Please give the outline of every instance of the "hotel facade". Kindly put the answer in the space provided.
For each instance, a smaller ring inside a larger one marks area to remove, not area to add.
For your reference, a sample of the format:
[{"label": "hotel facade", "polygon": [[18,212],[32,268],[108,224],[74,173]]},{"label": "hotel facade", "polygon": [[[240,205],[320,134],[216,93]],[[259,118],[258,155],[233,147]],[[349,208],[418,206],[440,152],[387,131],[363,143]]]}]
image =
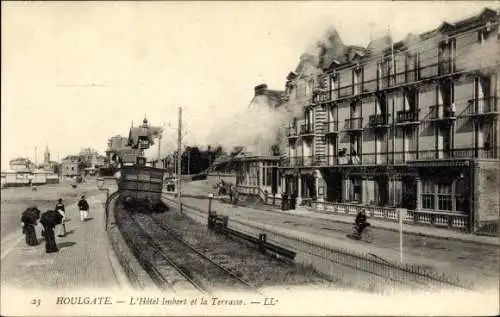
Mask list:
[{"label": "hotel facade", "polygon": [[388,36],[372,42],[367,48],[348,46],[342,58],[331,58],[320,71],[307,76],[294,72],[287,77],[286,93],[288,101],[301,106],[300,113],[289,123],[282,149],[280,180],[281,191],[298,194],[298,203],[327,211],[354,215],[361,209],[365,209],[369,216],[397,220],[401,212],[406,222],[446,227],[472,232],[487,231],[499,221],[500,195],[498,99],[500,95],[500,50],[499,13],[486,8],[479,15],[454,23],[443,22],[437,29],[418,35],[409,35],[404,40],[394,43]]}]

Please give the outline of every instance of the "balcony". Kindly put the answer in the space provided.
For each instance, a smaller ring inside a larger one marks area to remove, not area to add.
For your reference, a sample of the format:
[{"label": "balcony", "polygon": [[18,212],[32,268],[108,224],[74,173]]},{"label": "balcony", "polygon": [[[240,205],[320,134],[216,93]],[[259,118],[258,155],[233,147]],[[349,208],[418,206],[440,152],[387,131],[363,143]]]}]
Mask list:
[{"label": "balcony", "polygon": [[324,123],[325,127],[325,134],[335,134],[339,133],[339,128],[338,121],[330,121]]},{"label": "balcony", "polygon": [[287,132],[288,138],[297,138],[298,136],[297,130],[296,127],[291,127],[287,129]]},{"label": "balcony", "polygon": [[300,127],[300,135],[303,136],[312,136],[314,135],[314,131],[312,126],[311,125],[303,124]]},{"label": "balcony", "polygon": [[359,131],[363,129],[362,124],[363,118],[361,117],[356,117],[358,118],[353,118],[345,119],[345,125],[343,130],[350,131]]},{"label": "balcony", "polygon": [[398,111],[397,113],[396,120],[396,124],[399,125],[415,124],[419,124],[419,113],[420,109],[416,109],[414,110],[408,110]]},{"label": "balcony", "polygon": [[283,165],[286,167],[294,167],[311,166],[313,165],[314,157],[312,156],[291,156],[293,157],[289,157],[284,160]]},{"label": "balcony", "polygon": [[428,119],[431,121],[441,121],[448,122],[452,120],[456,120],[456,114],[453,110],[452,112],[450,106],[440,105],[435,105],[430,107],[430,110]]},{"label": "balcony", "polygon": [[332,99],[332,91],[330,90],[321,90],[317,92],[314,98],[313,102],[317,104],[321,104],[323,103],[330,102]]},{"label": "balcony", "polygon": [[389,115],[379,114],[375,114],[377,115],[370,115],[369,118],[369,125],[370,127],[379,128],[385,128],[389,126]]},{"label": "balcony", "polygon": [[470,159],[474,158],[485,159],[498,159],[499,149],[498,147],[490,147],[486,148],[473,148],[451,149],[428,150],[418,151],[412,151],[408,153],[413,157],[408,160],[420,161],[439,160],[462,159]]},{"label": "balcony", "polygon": [[441,76],[445,75],[450,74],[453,72],[453,61],[450,59],[443,59],[438,62],[438,75]]},{"label": "balcony", "polygon": [[468,100],[467,114],[473,116],[487,116],[498,115],[497,101],[497,97],[487,97],[483,98],[472,99]]},{"label": "balcony", "polygon": [[340,98],[353,95],[353,86],[351,85],[347,85],[349,86],[340,87],[338,91],[338,94],[339,98]]}]

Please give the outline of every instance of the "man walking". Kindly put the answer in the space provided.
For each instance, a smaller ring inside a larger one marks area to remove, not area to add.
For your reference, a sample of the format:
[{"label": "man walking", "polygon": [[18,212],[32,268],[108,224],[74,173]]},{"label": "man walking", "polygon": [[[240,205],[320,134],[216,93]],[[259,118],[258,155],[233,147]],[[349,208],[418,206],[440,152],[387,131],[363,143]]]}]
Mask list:
[{"label": "man walking", "polygon": [[60,225],[60,234],[57,236],[59,237],[63,237],[66,235],[66,231],[65,220],[66,220],[65,213],[65,207],[62,199],[58,199],[58,202],[55,207],[55,211],[59,213],[62,217],[62,219]]},{"label": "man walking", "polygon": [[87,220],[88,219],[88,215],[89,205],[84,195],[82,195],[80,201],[79,199],[78,205],[80,212],[81,221],[83,222]]}]

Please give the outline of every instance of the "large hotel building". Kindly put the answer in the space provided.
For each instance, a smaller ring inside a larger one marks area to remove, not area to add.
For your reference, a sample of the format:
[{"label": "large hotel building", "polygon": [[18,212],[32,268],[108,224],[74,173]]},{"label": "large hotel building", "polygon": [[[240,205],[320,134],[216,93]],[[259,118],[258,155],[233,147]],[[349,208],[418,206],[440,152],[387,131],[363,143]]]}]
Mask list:
[{"label": "large hotel building", "polygon": [[393,43],[389,36],[373,41],[366,48],[355,46],[345,47],[342,56],[332,56],[322,61],[318,72],[291,72],[287,78],[286,96],[289,107],[299,105],[300,111],[289,124],[280,172],[281,177],[280,190],[297,194],[299,204],[311,205],[316,208],[339,213],[354,214],[363,207],[370,216],[396,220],[400,209],[406,209],[406,221],[477,232],[486,230],[499,219],[500,195],[498,99],[500,95],[500,49],[499,16],[497,11],[486,9],[476,16],[454,23],[443,22],[437,29],[418,35],[409,35],[402,41]]}]

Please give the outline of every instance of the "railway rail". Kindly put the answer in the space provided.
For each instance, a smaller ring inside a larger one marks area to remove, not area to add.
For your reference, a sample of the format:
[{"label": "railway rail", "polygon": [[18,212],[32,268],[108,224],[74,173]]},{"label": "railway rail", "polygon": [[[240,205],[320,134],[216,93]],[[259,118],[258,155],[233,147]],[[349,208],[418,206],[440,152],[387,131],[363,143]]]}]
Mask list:
[{"label": "railway rail", "polygon": [[122,228],[126,226],[128,230],[120,230],[125,240],[138,260],[160,289],[176,292],[180,291],[184,292],[189,291],[206,294],[213,294],[218,290],[227,290],[261,294],[258,289],[226,269],[192,246],[164,225],[156,221],[148,215],[138,213],[132,214],[128,211],[116,209],[116,222]]},{"label": "railway rail", "polygon": [[[358,254],[348,250],[332,248],[286,234],[280,233],[274,229],[267,226],[261,226],[247,222],[243,220],[231,219],[232,227],[245,232],[253,234],[266,233],[280,245],[300,253],[304,253],[310,256],[318,257],[319,261],[331,262],[356,269],[373,275],[383,279],[389,283],[398,287],[418,289],[436,289],[449,288],[463,290],[470,289],[471,285],[466,285],[459,282],[433,272],[427,272],[419,267],[414,267],[409,265],[402,267],[388,261],[373,254]],[[187,204],[183,204],[183,211],[192,214],[197,218],[202,218],[208,216],[208,212],[199,208]],[[161,196],[172,205],[176,205],[177,202],[167,195]]]},{"label": "railway rail", "polygon": [[231,291],[241,291],[261,294],[255,287],[237,276],[219,264],[208,257],[202,252],[191,245],[183,239],[172,232],[170,228],[148,216],[138,214],[133,216],[137,224],[142,230],[147,231],[152,239],[161,243],[156,243],[160,252],[165,259],[168,259],[168,263],[177,269],[191,283],[198,289],[211,294],[218,290],[231,289]]}]

